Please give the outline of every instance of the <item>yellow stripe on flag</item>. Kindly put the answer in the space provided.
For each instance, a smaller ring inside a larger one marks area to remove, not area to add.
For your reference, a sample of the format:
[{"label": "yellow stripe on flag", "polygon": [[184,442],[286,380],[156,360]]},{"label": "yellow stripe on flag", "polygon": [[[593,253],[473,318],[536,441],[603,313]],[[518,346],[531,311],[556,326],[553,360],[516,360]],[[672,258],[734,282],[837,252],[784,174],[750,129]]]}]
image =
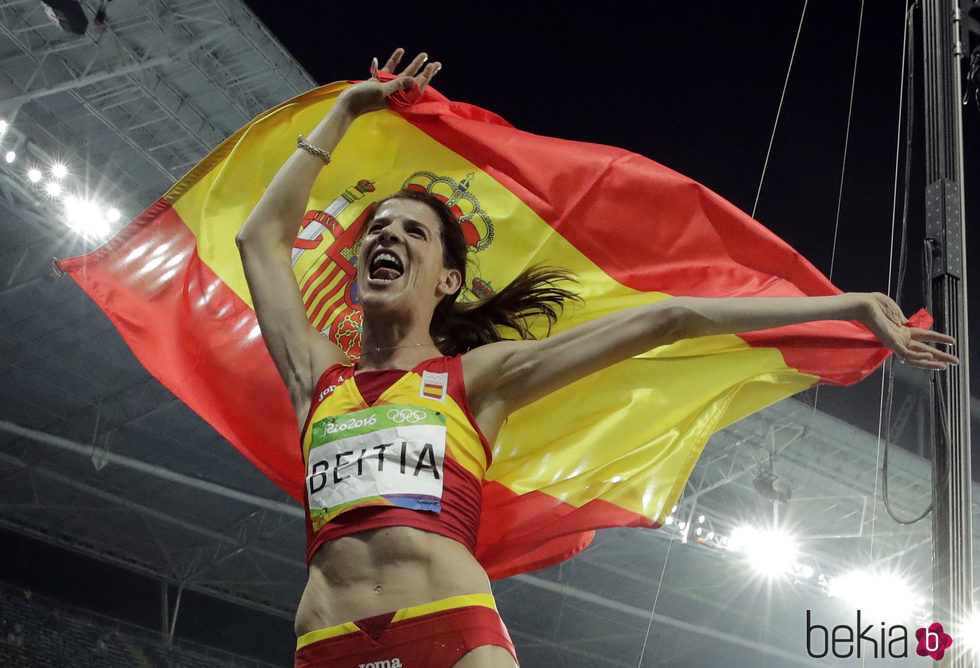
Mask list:
[{"label": "yellow stripe on flag", "polygon": [[[789,368],[776,348],[751,347],[736,336],[721,335],[682,341],[656,349],[596,373],[558,391],[511,415],[498,437],[488,479],[500,482],[519,495],[537,489],[577,508],[598,497],[661,523],[676,501],[710,434],[767,405],[812,386],[819,378]],[[664,297],[647,293],[632,293],[621,287],[618,294],[588,302],[587,308],[559,322],[556,332],[603,315]],[[752,393],[741,392],[751,383]]]}]

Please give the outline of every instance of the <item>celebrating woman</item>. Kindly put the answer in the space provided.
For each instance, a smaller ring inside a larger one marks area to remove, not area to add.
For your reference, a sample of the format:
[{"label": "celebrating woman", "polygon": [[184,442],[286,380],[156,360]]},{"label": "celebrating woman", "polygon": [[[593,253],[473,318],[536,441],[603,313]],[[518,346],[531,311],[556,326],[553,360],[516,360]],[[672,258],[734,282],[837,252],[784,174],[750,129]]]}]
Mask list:
[{"label": "celebrating woman", "polygon": [[[564,300],[575,297],[560,285],[561,270],[531,269],[486,301],[463,305],[455,300],[465,282],[467,246],[453,213],[437,198],[419,192],[401,191],[374,204],[361,235],[356,284],[363,313],[360,359],[352,366],[346,355],[311,326],[292,271],[290,252],[314,182],[352,122],[363,114],[386,108],[391,94],[426,87],[441,66],[419,55],[396,77],[372,78],[346,89],[329,112],[280,169],[237,236],[243,264],[264,340],[289,392],[301,433],[307,481],[309,579],[297,612],[297,666],[342,666],[511,667],[517,664],[514,647],[495,609],[488,577],[474,556],[480,509],[481,483],[498,429],[510,413],[559,388],[600,369],[680,339],[755,330],[815,320],[859,320],[906,364],[940,370],[957,358],[927,344],[953,344],[950,336],[908,326],[899,306],[881,293],[799,298],[674,298],[606,316],[540,340],[530,339],[526,318],[543,315],[553,321]],[[393,74],[404,52],[398,48],[381,71]],[[517,331],[521,340],[501,340],[498,325]]]}]

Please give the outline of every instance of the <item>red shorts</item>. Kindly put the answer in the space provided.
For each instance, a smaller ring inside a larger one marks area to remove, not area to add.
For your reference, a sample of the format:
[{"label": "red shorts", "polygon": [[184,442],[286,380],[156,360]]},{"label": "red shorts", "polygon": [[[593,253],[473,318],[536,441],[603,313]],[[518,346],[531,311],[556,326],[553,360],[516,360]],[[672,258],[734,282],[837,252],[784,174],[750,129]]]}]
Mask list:
[{"label": "red shorts", "polygon": [[496,609],[493,598],[489,593],[453,597],[315,631],[305,634],[298,639],[294,668],[308,668],[326,666],[340,668],[450,668],[469,651],[484,645],[503,646],[517,661],[515,647]]}]

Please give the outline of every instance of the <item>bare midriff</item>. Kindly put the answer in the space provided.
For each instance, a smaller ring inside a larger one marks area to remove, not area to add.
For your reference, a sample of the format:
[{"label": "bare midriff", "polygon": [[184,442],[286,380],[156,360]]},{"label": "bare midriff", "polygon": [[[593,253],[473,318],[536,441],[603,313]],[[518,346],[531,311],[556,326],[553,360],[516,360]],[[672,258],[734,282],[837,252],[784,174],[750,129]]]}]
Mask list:
[{"label": "bare midriff", "polygon": [[455,540],[436,534],[408,527],[391,527],[366,531],[332,540],[322,545],[314,555],[309,567],[309,577],[296,615],[295,628],[297,635],[407,607],[464,594],[490,593],[490,585],[485,572],[467,548]]}]

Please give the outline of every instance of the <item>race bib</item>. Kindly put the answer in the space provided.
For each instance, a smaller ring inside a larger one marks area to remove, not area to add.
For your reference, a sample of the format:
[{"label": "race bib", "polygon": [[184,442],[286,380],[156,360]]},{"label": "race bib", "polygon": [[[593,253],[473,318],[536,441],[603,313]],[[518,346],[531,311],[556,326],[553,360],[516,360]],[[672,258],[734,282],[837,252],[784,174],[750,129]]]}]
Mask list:
[{"label": "race bib", "polygon": [[393,506],[440,513],[443,488],[443,468],[446,446],[446,418],[444,414],[418,406],[403,404],[387,404],[324,419],[313,424],[307,471],[307,492],[313,529],[317,530],[339,514],[355,508],[370,506]]}]

